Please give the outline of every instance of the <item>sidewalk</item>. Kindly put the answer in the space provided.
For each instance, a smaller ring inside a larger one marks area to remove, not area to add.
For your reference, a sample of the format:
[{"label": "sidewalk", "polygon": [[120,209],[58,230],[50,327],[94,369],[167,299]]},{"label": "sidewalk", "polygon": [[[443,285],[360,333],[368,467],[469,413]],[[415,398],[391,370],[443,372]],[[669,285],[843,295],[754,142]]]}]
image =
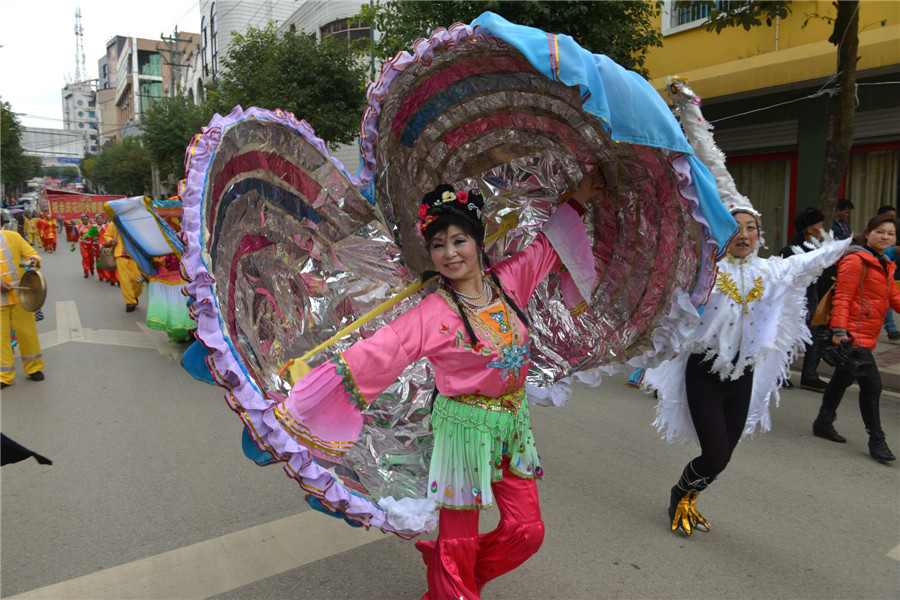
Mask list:
[{"label": "sidewalk", "polygon": [[[882,381],[883,390],[900,394],[900,345],[888,342],[886,333],[882,330],[878,343],[873,352]],[[802,362],[802,355],[792,364],[792,375],[791,380],[795,386],[799,385]],[[833,368],[821,360],[818,371],[821,378],[829,380],[833,372]]]}]

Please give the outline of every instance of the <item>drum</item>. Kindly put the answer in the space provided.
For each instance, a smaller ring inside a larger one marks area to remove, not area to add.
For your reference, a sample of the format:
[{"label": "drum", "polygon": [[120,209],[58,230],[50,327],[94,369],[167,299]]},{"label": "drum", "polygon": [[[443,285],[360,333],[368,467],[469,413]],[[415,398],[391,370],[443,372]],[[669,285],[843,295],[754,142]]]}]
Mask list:
[{"label": "drum", "polygon": [[101,247],[97,267],[99,270],[108,271],[113,271],[117,270],[116,262],[114,254],[114,247]]}]

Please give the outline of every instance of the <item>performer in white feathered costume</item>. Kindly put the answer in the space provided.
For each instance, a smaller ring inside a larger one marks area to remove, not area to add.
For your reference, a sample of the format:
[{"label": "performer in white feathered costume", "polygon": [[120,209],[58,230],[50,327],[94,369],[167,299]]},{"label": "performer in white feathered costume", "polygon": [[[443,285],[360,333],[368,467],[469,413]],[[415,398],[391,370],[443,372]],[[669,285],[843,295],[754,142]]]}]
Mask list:
[{"label": "performer in white feathered costume", "polygon": [[716,177],[720,195],[740,227],[725,256],[719,263],[716,284],[709,300],[696,317],[695,330],[681,346],[679,355],[644,374],[644,386],[658,393],[657,417],[654,424],[668,441],[693,439],[699,443],[702,453],[687,464],[671,492],[669,515],[672,530],[690,535],[694,528],[709,531],[709,524],[696,509],[696,497],[725,469],[739,440],[759,427],[762,432],[770,430],[769,401],[773,393],[778,403],[778,390],[797,352],[810,339],[805,320],[805,288],[842,255],[848,241],[824,240],[816,250],[785,258],[761,259],[756,252],[761,239],[758,213],[738,191],[724,166],[723,154],[715,147],[709,125],[701,116],[697,98],[678,79],[670,86],[682,124],[698,155]]}]

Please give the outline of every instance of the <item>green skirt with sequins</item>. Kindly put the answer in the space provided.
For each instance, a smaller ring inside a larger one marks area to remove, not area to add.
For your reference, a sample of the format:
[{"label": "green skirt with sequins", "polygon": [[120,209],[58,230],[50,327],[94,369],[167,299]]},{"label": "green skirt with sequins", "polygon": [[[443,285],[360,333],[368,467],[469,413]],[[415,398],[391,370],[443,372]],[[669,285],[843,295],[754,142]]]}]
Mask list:
[{"label": "green skirt with sequins", "polygon": [[527,400],[516,412],[461,403],[440,394],[435,399],[431,422],[434,435],[434,448],[429,471],[428,497],[434,499],[438,506],[455,509],[484,509],[493,505],[491,482],[502,480],[501,462],[504,455],[510,457],[510,471],[523,478],[542,478],[542,471],[534,443]]}]

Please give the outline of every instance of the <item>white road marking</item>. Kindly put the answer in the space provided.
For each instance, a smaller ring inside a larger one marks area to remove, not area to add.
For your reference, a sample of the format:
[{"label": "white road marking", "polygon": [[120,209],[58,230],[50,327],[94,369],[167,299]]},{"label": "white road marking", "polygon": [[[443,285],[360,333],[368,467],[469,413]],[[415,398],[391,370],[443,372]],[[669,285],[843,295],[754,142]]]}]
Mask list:
[{"label": "white road marking", "polygon": [[163,332],[150,329],[140,322],[136,323],[141,331],[123,331],[104,329],[91,329],[82,327],[75,301],[57,301],[56,306],[57,329],[39,334],[40,346],[45,349],[72,341],[117,346],[151,349],[155,349],[163,355],[173,360],[179,360],[183,346],[169,343],[167,335]]},{"label": "white road marking", "polygon": [[187,600],[208,598],[384,538],[380,531],[367,531],[361,528],[352,528],[344,522],[311,510],[303,513],[80,577],[13,596],[8,599],[44,599],[61,600],[90,598],[94,600],[118,599],[182,599]]},{"label": "white road marking", "polygon": [[889,552],[887,554],[888,557],[900,561],[900,545],[899,543],[896,547]]},{"label": "white road marking", "polygon": [[[101,330],[91,330],[89,329],[85,331],[85,342],[92,343],[152,349],[157,347],[152,340],[147,338],[147,335],[143,332],[120,331],[103,329]],[[165,334],[162,333],[163,339],[166,339]],[[138,326],[143,327],[139,322]]]},{"label": "white road marking", "polygon": [[183,347],[182,345],[169,342],[167,334],[161,331],[152,329],[148,327],[143,323],[137,323],[138,328],[140,329],[145,340],[149,341],[151,347],[155,347],[162,356],[167,357],[174,361],[179,362]]}]

